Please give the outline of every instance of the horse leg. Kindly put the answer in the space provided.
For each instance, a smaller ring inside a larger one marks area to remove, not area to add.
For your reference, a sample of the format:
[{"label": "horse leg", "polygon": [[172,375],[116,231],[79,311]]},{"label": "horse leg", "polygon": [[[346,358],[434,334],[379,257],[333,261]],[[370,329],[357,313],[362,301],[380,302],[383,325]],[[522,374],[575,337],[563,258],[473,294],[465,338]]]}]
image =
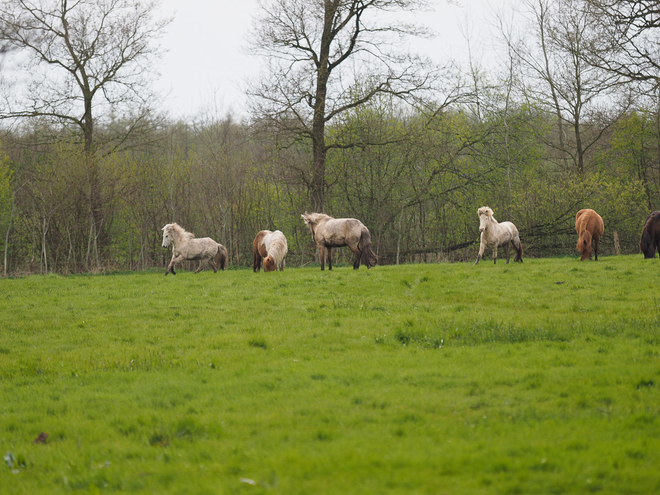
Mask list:
[{"label": "horse leg", "polygon": [[509,264],[510,258],[510,246],[508,241],[504,246],[503,246],[506,258],[506,264]]},{"label": "horse leg", "polygon": [[165,275],[167,276],[170,271],[171,271],[173,275],[176,275],[175,268],[175,264],[183,260],[183,256],[173,256],[171,261],[168,266]]},{"label": "horse leg", "polygon": [[321,265],[321,270],[323,271],[325,267],[325,248],[322,244],[318,246],[319,250],[319,257]]},{"label": "horse leg", "polygon": [[600,237],[599,237],[595,239],[595,248],[594,246],[595,261],[599,260],[598,259],[598,250]]},{"label": "horse leg", "polygon": [[496,244],[493,248],[493,256],[494,264],[496,264],[497,260],[497,250],[498,246]]},{"label": "horse leg", "polygon": [[348,246],[355,255],[355,259],[353,264],[353,268],[354,270],[359,269],[362,253],[358,245],[354,246]]},{"label": "horse leg", "polygon": [[199,265],[196,271],[194,272],[195,274],[200,272],[201,271],[205,260],[201,259],[203,260],[200,260]]},{"label": "horse leg", "polygon": [[329,270],[332,270],[332,259],[331,248],[329,247],[327,247],[327,254],[328,264]]},{"label": "horse leg", "polygon": [[480,242],[480,247],[477,258],[474,264],[476,266],[482,257],[485,250],[485,245],[482,240],[481,244]]}]

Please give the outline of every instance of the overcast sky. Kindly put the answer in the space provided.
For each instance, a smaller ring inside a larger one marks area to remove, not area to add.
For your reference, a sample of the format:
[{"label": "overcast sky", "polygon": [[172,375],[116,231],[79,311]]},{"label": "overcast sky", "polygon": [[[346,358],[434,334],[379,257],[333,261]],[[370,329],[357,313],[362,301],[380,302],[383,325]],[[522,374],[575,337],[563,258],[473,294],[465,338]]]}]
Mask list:
[{"label": "overcast sky", "polygon": [[[163,15],[175,17],[161,43],[168,51],[157,68],[162,76],[156,82],[157,88],[169,95],[165,105],[173,117],[187,118],[208,111],[217,111],[222,115],[230,111],[239,115],[245,113],[245,100],[244,91],[246,78],[255,77],[259,74],[259,60],[244,53],[244,48],[247,44],[247,37],[258,8],[257,0],[161,0]],[[454,0],[450,3],[445,0],[435,0],[435,11],[417,15],[416,19],[440,34],[433,42],[420,43],[420,50],[427,51],[438,60],[454,57],[465,57],[466,31],[470,33],[470,44],[474,47],[483,42],[487,12],[492,4],[508,0]]]}]

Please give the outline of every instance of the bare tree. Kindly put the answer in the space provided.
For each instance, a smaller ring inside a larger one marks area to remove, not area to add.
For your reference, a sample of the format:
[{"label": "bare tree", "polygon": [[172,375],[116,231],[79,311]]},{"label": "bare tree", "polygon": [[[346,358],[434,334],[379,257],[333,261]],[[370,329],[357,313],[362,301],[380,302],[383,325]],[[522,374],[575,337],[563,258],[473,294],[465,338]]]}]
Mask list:
[{"label": "bare tree", "polygon": [[[564,168],[568,168],[568,158],[572,161],[574,170],[581,174],[585,172],[585,154],[601,137],[603,133],[628,107],[629,100],[616,93],[620,82],[617,76],[589,63],[586,55],[593,45],[596,32],[593,28],[592,18],[583,0],[524,0],[534,29],[534,39],[512,45],[528,71],[530,78],[524,90],[526,97],[535,103],[549,108],[556,116],[558,135],[558,148]],[[616,107],[617,99],[622,103],[615,111],[605,109]],[[572,139],[568,138],[568,129],[572,129]]]},{"label": "bare tree", "polygon": [[657,86],[660,81],[660,5],[657,0],[586,0],[592,12],[592,19],[599,32],[590,61],[599,66],[630,80],[649,82]]},{"label": "bare tree", "polygon": [[[7,56],[12,70],[4,72],[14,74],[16,81],[5,81],[0,109],[0,119],[37,118],[74,127],[81,137],[88,160],[89,204],[96,239],[104,224],[98,166],[94,157],[96,145],[95,125],[100,118],[115,117],[123,112],[139,120],[144,113],[149,92],[148,64],[161,50],[154,43],[170,20],[153,18],[157,3],[153,1],[127,0],[5,0],[0,3],[0,46],[15,49]],[[125,126],[125,132],[129,132],[134,126]]]},{"label": "bare tree", "polygon": [[418,26],[402,24],[393,15],[424,7],[425,0],[260,0],[260,16],[256,20],[250,46],[253,53],[264,57],[268,63],[268,73],[249,91],[255,116],[277,130],[285,145],[302,140],[310,140],[312,148],[312,170],[301,177],[310,192],[312,207],[315,211],[324,211],[326,183],[326,157],[329,150],[355,145],[327,135],[326,125],[343,114],[370,101],[379,95],[390,94],[405,100],[414,100],[430,87],[437,73],[431,63],[399,49],[402,38],[412,35],[419,36],[430,34]]}]

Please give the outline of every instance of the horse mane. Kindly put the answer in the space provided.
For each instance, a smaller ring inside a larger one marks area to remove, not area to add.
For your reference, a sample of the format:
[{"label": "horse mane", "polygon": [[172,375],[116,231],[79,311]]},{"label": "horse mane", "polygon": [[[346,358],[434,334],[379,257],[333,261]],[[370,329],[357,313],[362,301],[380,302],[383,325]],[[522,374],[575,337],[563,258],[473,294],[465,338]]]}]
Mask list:
[{"label": "horse mane", "polygon": [[270,271],[283,267],[282,263],[288,251],[286,238],[280,230],[267,233],[261,242],[266,250],[268,255],[263,259],[264,267],[264,271]]},{"label": "horse mane", "polygon": [[647,228],[647,226],[644,227],[640,241],[640,248],[646,255],[646,252],[649,248],[651,245],[653,240],[650,228]]},{"label": "horse mane", "polygon": [[[268,253],[269,256],[272,256],[275,261],[278,262],[282,260],[286,254],[287,248],[287,243],[285,238],[282,232],[278,230],[266,236],[271,238]],[[266,243],[266,237],[262,242]]]},{"label": "horse mane", "polygon": [[648,217],[644,225],[639,245],[640,249],[644,254],[645,258],[655,257],[655,254],[657,243],[655,239],[660,231],[660,211],[654,211]]},{"label": "horse mane", "polygon": [[171,232],[177,239],[185,238],[189,240],[196,238],[193,233],[187,231],[177,223],[175,222],[170,224],[165,225],[162,229],[164,231]]},{"label": "horse mane", "polygon": [[483,214],[487,215],[490,219],[493,219],[493,211],[490,207],[486,206],[485,206],[478,209],[478,216],[482,215]]},{"label": "horse mane", "polygon": [[314,225],[323,220],[329,220],[335,218],[323,213],[309,213],[305,212],[304,214],[301,214],[301,216],[304,220],[306,224],[310,224]]}]

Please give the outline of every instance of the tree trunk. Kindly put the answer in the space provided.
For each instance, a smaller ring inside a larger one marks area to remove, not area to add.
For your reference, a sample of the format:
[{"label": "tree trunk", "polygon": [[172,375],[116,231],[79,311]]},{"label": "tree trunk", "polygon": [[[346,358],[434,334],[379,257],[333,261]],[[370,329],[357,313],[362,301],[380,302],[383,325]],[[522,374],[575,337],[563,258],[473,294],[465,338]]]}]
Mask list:
[{"label": "tree trunk", "polygon": [[94,234],[94,242],[96,262],[96,268],[100,269],[100,261],[98,253],[98,247],[101,246],[101,252],[105,251],[105,247],[108,243],[104,219],[101,181],[94,143],[94,121],[92,111],[92,96],[87,84],[84,91],[85,97],[85,112],[82,121],[82,125],[85,156],[85,164],[88,178],[89,188],[89,206],[91,215],[92,227]]},{"label": "tree trunk", "polygon": [[330,75],[329,59],[330,55],[330,49],[333,37],[333,23],[337,9],[336,3],[325,1],[324,24],[318,61],[316,65],[316,90],[313,105],[312,139],[313,155],[311,187],[310,192],[312,207],[317,212],[324,212],[325,202],[325,169],[327,150],[325,139],[325,129],[327,86]]},{"label": "tree trunk", "polygon": [[4,276],[6,277],[8,273],[8,251],[10,232],[12,227],[15,205],[15,190],[12,194],[10,215],[9,222],[5,236],[4,257]]}]

